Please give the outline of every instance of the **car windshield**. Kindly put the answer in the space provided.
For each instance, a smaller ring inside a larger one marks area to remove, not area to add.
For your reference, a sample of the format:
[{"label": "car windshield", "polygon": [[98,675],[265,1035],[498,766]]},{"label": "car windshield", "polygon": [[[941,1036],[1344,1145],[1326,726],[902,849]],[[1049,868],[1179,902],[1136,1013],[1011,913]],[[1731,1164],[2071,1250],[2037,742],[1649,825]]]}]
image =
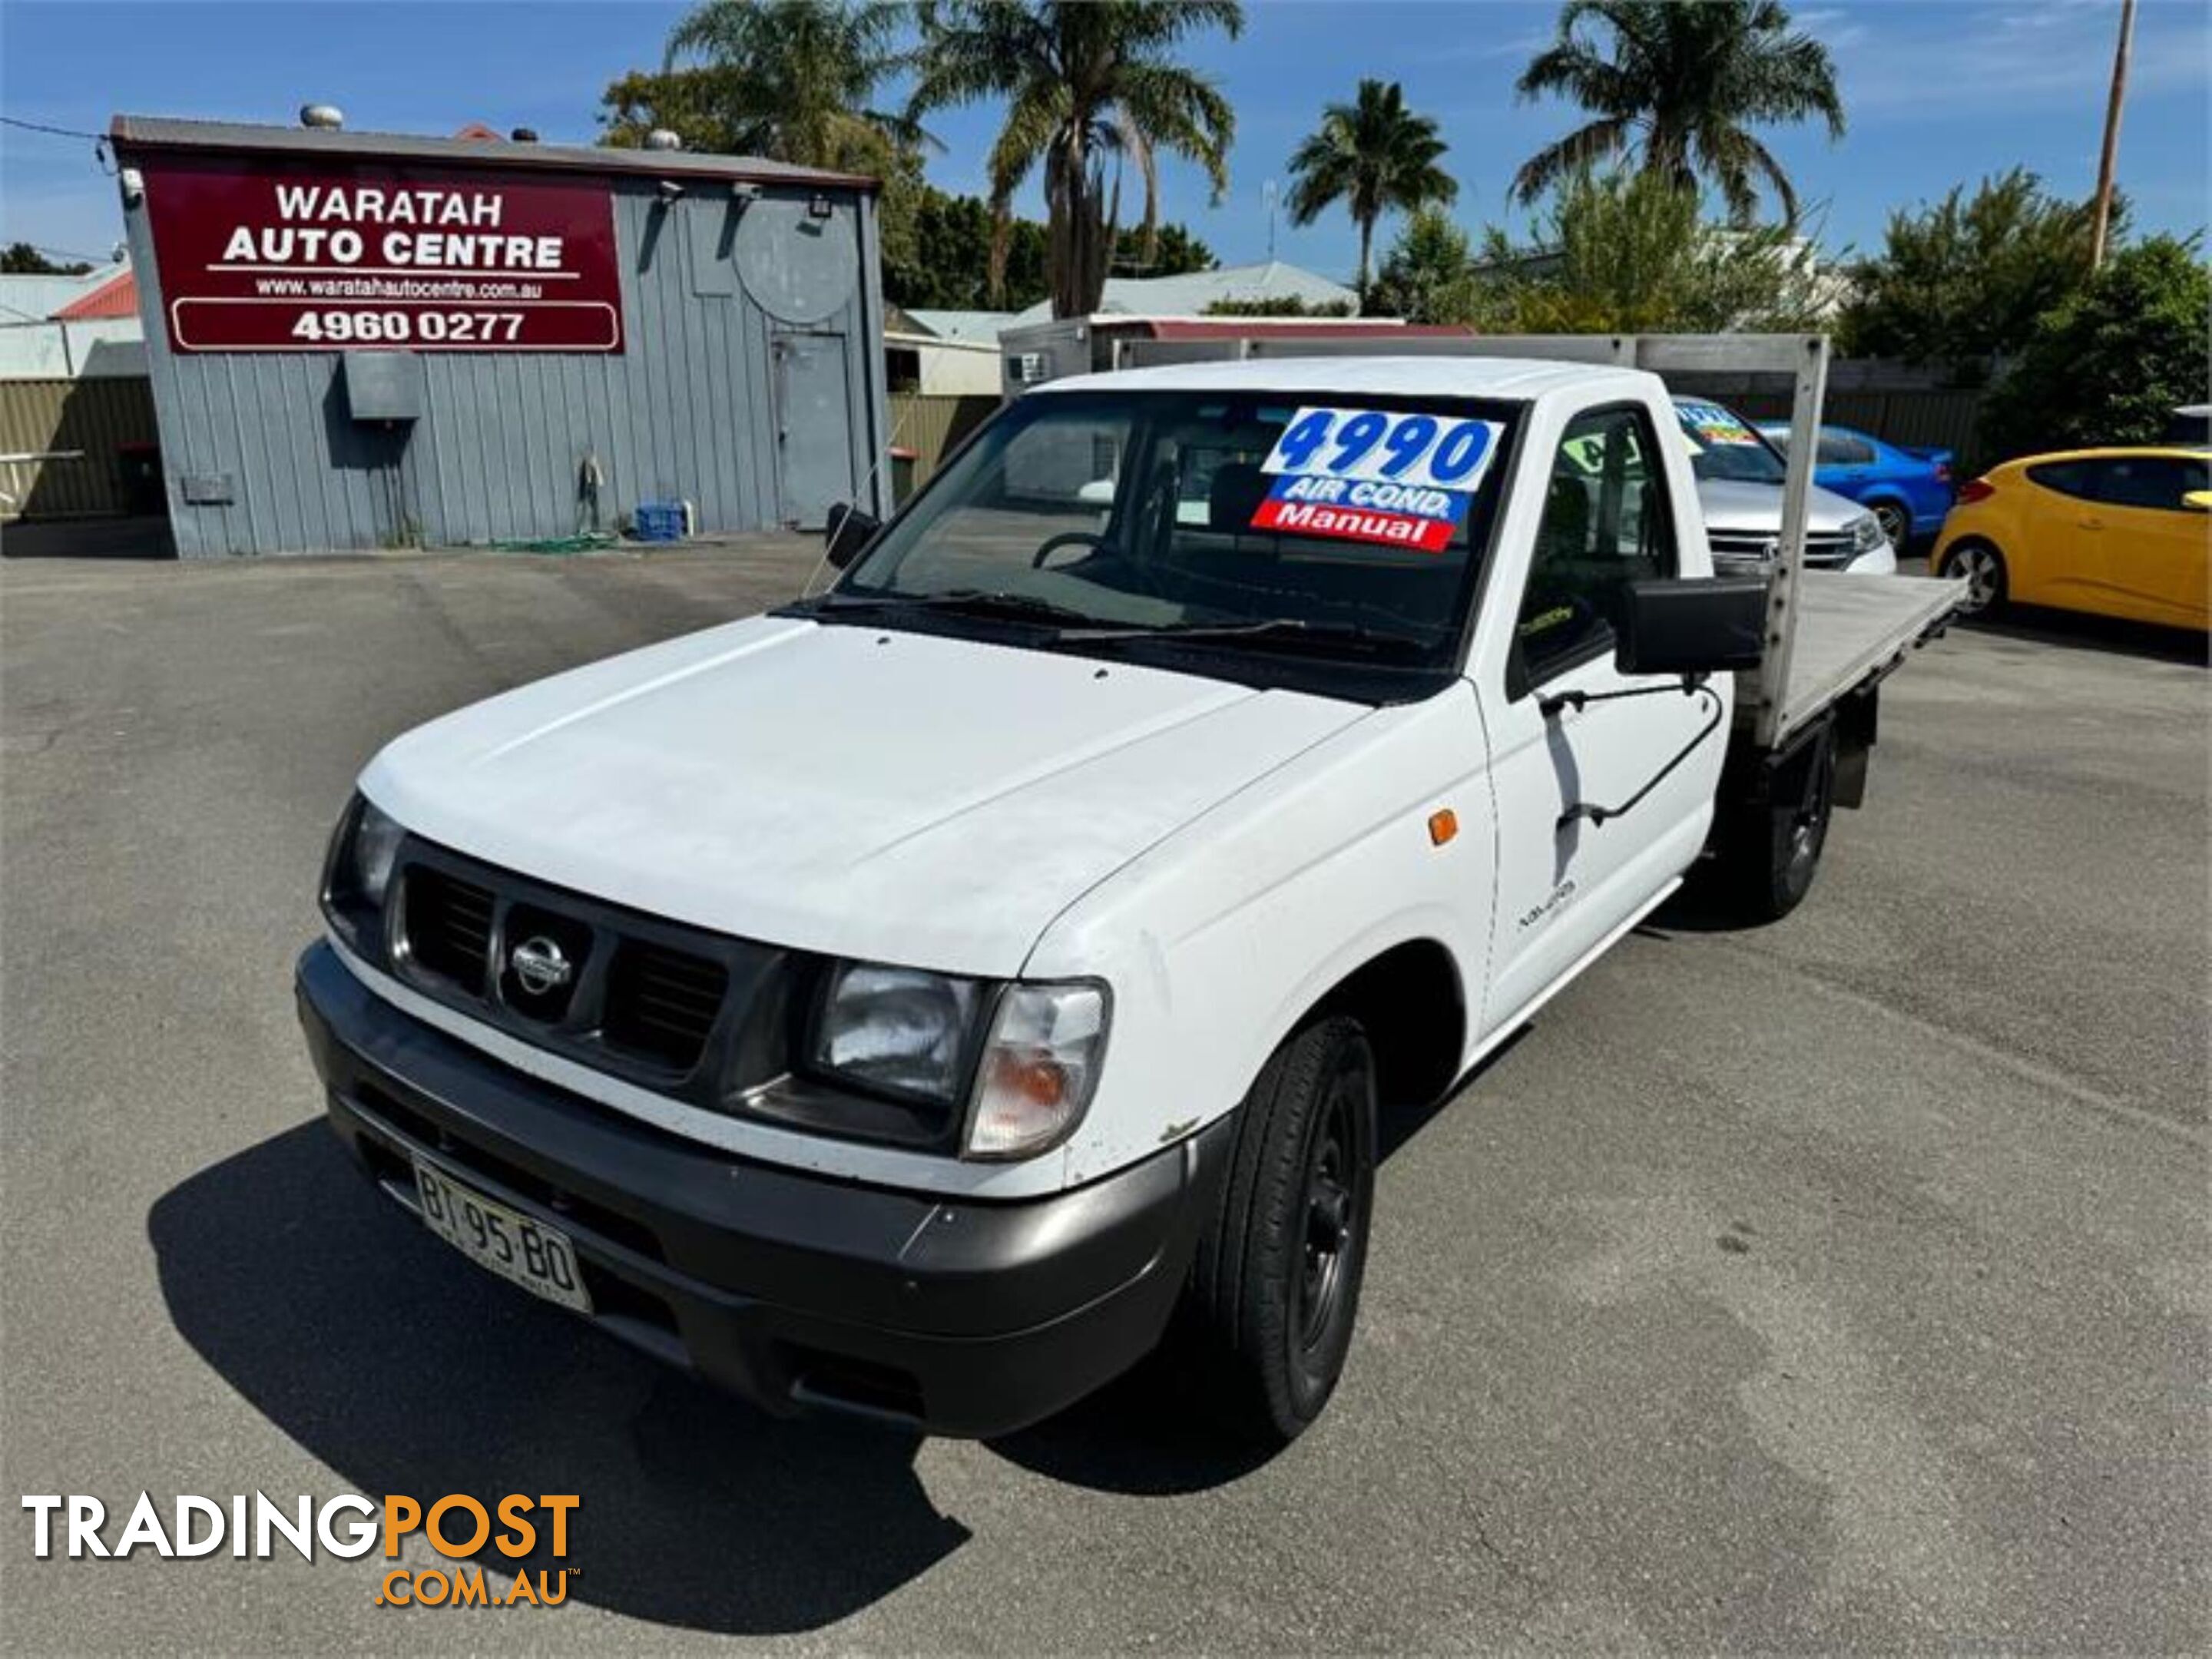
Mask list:
[{"label": "car windshield", "polygon": [[1786,465],[1780,452],[1741,416],[1721,404],[1703,399],[1677,398],[1674,404],[1678,422],[1690,449],[1693,474],[1700,482],[1718,480],[1780,485],[1786,477]]},{"label": "car windshield", "polygon": [[950,463],[825,598],[825,608],[927,615],[936,627],[965,617],[1042,629],[1041,642],[1097,646],[1170,641],[1233,651],[1355,657],[1368,665],[1449,667],[1506,468],[1497,463],[1518,413],[1513,405],[1344,394],[1100,390],[1033,393],[1005,410]]}]

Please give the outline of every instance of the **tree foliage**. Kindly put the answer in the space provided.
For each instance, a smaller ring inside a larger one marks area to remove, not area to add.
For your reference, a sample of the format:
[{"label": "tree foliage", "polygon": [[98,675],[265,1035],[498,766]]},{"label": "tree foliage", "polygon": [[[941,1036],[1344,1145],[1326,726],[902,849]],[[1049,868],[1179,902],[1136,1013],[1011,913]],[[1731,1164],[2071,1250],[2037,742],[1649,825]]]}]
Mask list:
[{"label": "tree foliage", "polygon": [[1176,222],[1158,224],[1148,249],[1141,229],[1122,230],[1113,256],[1112,275],[1143,278],[1166,276],[1212,270],[1219,264],[1212,249],[1185,226]]},{"label": "tree foliage", "polygon": [[1380,264],[1366,307],[1372,314],[1399,317],[1415,324],[1468,323],[1477,314],[1481,297],[1474,271],[1471,238],[1440,210],[1427,207],[1412,215]]},{"label": "tree foliage", "polygon": [[18,240],[0,250],[0,274],[76,276],[88,273],[94,267],[84,262],[57,263],[33,245]]},{"label": "tree foliage", "polygon": [[[2047,194],[2036,173],[2018,168],[1982,181],[1969,197],[1964,185],[1955,186],[1936,204],[1889,215],[1881,252],[1852,270],[1854,292],[1839,320],[1842,348],[1851,356],[1883,356],[1978,369],[1989,358],[2017,351],[2032,336],[2040,316],[2079,291],[2088,276],[2093,208]],[[2114,240],[2124,229],[2125,204],[2115,202]]]},{"label": "tree foliage", "polygon": [[2212,335],[2212,279],[2193,243],[2161,234],[2124,250],[2040,319],[2010,373],[1990,394],[1983,433],[1999,456],[2094,445],[2154,442],[2174,407],[2212,400],[2208,386],[2207,341]]},{"label": "tree foliage", "polygon": [[1347,207],[1358,230],[1360,251],[1356,285],[1364,306],[1370,285],[1372,236],[1376,223],[1384,212],[1449,205],[1457,198],[1457,182],[1437,164],[1449,147],[1438,136],[1437,121],[1407,108],[1400,83],[1363,78],[1353,102],[1327,105],[1317,129],[1301,141],[1290,159],[1291,187],[1287,204],[1293,225],[1307,226],[1340,201]]},{"label": "tree foliage", "polygon": [[673,117],[662,121],[691,141],[684,123],[697,127],[709,148],[807,166],[882,173],[897,155],[927,142],[920,129],[902,114],[873,107],[878,88],[906,62],[901,41],[906,9],[883,0],[850,5],[839,0],[708,0],[679,20],[669,36],[663,69],[658,76],[633,75],[612,84],[603,100],[606,142],[642,143],[639,113]]},{"label": "tree foliage", "polygon": [[686,149],[718,154],[743,154],[726,78],[705,69],[663,71],[632,70],[610,83],[600,99],[599,143],[612,148],[641,149],[651,131],[661,128],[678,133]]},{"label": "tree foliage", "polygon": [[1709,180],[1739,224],[1753,219],[1761,188],[1772,191],[1787,222],[1798,217],[1796,189],[1778,161],[1750,129],[1754,124],[1823,119],[1832,139],[1843,136],[1846,122],[1832,59],[1820,41],[1791,27],[1790,13],[1778,0],[1567,0],[1559,15],[1556,39],[1533,59],[1516,85],[1522,101],[1553,94],[1574,101],[1595,118],[1530,157],[1516,175],[1514,196],[1528,204],[1574,173],[1632,155],[1642,168],[1687,191]]},{"label": "tree foliage", "polygon": [[1352,315],[1354,303],[1346,301],[1310,301],[1295,295],[1275,299],[1249,298],[1221,298],[1210,302],[1204,309],[1206,316],[1237,318],[1340,318]]},{"label": "tree foliage", "polygon": [[1157,234],[1158,213],[1158,153],[1166,150],[1204,168],[1218,200],[1227,185],[1226,159],[1235,131],[1235,112],[1212,81],[1175,60],[1175,49],[1193,33],[1214,29],[1241,34],[1244,14],[1235,0],[922,0],[909,117],[987,99],[1004,99],[1006,111],[987,166],[1002,260],[1013,221],[1012,198],[1025,179],[1042,168],[1047,205],[1047,253],[1054,315],[1080,315],[1097,309],[1119,239],[1122,171],[1133,168],[1144,192],[1139,237],[1148,254]]},{"label": "tree foliage", "polygon": [[1486,235],[1470,314],[1442,319],[1473,322],[1487,329],[1536,333],[1789,331],[1815,325],[1824,297],[1813,249],[1779,227],[1723,227],[1703,218],[1699,195],[1659,172],[1574,173],[1557,189],[1552,204],[1539,219],[1534,246],[1516,245],[1494,227]]},{"label": "tree foliage", "polygon": [[[920,185],[910,222],[912,233],[895,247],[886,228],[883,283],[887,301],[908,308],[1023,309],[1048,296],[1047,228],[1029,218],[1012,218],[1006,227],[1004,281],[994,299],[989,269],[997,222],[989,205],[979,198],[949,193],[924,184]],[[1218,262],[1210,248],[1185,226],[1171,222],[1159,225],[1151,265],[1137,267],[1142,237],[1135,230],[1123,231],[1115,262],[1117,274],[1147,276],[1176,275],[1212,269]]]}]

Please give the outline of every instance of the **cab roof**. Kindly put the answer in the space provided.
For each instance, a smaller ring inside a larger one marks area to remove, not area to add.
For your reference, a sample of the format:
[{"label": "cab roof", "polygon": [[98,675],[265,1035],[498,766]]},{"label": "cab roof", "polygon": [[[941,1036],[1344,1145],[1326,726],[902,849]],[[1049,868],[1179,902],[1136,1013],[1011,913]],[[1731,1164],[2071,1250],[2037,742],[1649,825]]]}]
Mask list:
[{"label": "cab roof", "polygon": [[1613,366],[1516,357],[1445,356],[1392,356],[1378,355],[1273,358],[1189,363],[1096,374],[1052,381],[1033,388],[1028,395],[1076,391],[1211,391],[1310,395],[1471,398],[1530,403],[1554,392],[1615,387],[1625,392],[1665,392],[1656,376],[1646,372]]}]

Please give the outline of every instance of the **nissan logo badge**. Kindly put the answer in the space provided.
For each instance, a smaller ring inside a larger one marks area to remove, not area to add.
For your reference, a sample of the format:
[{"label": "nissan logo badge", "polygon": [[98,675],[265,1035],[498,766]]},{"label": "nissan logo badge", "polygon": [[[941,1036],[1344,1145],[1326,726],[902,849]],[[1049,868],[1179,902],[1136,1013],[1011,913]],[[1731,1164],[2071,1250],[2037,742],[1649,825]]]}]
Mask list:
[{"label": "nissan logo badge", "polygon": [[516,945],[509,954],[509,965],[523,989],[533,996],[543,996],[569,983],[574,969],[556,941],[542,935],[531,938]]}]

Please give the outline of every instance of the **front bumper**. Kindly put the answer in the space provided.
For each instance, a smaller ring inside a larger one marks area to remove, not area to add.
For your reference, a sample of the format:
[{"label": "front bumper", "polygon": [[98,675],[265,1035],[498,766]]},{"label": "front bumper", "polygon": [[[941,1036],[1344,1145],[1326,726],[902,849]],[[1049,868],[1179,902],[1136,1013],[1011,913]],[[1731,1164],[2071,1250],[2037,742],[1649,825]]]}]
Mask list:
[{"label": "front bumper", "polygon": [[404,1208],[415,1211],[414,1156],[431,1157],[491,1197],[571,1238],[598,1324],[658,1358],[694,1371],[780,1414],[816,1407],[882,1418],[943,1434],[984,1437],[1048,1417],[1109,1380],[1154,1346],[1165,1326],[1226,1164],[1230,1119],[1101,1181],[1040,1200],[988,1203],[861,1186],[740,1158],[674,1135],[522,1074],[384,1002],[319,942],[299,959],[298,1006],[335,1130],[380,1188]]}]

